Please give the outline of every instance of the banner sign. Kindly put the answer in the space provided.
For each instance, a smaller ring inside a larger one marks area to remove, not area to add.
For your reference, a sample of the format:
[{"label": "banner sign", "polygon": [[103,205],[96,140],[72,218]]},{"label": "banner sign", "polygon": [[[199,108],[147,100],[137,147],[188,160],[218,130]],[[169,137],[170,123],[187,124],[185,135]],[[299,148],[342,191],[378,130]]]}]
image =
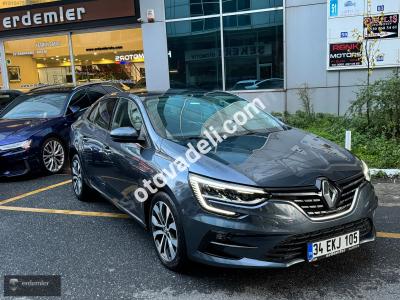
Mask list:
[{"label": "banner sign", "polygon": [[85,1],[76,1],[59,5],[55,1],[55,5],[49,6],[42,6],[38,5],[28,9],[23,7],[10,11],[0,12],[0,32],[15,30],[28,29],[40,27],[47,27],[75,23],[82,23],[90,21],[95,21],[121,18],[134,17],[136,12],[133,0],[87,0]]},{"label": "banner sign", "polygon": [[362,43],[341,43],[339,44],[331,44],[329,52],[329,67],[341,67],[358,66],[362,66]]},{"label": "banner sign", "polygon": [[[375,68],[395,68],[400,66],[400,35],[399,31],[400,5],[400,0],[326,0],[327,33],[326,50],[326,67],[328,71],[341,70],[363,69],[367,68],[367,56],[375,55]],[[377,43],[370,43],[373,39]],[[364,50],[368,48],[369,52]]]},{"label": "banner sign", "polygon": [[[367,17],[364,18],[364,37],[369,39],[384,38],[397,38],[399,35],[399,14],[392,15],[379,16]],[[370,30],[368,29],[370,26]]]}]

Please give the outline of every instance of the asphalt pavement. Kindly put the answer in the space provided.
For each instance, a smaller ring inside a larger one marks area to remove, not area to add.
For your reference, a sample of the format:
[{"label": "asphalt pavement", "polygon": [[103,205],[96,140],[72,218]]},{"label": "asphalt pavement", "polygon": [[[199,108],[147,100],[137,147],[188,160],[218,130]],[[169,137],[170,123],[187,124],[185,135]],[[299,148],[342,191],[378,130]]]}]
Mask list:
[{"label": "asphalt pavement", "polygon": [[[376,221],[379,237],[375,243],[368,244],[351,252],[321,261],[317,264],[301,264],[285,270],[257,270],[223,269],[195,264],[184,274],[174,273],[164,268],[158,260],[149,234],[106,201],[97,196],[93,203],[82,203],[76,200],[72,192],[69,174],[36,178],[25,178],[0,182],[0,276],[13,275],[62,275],[62,299],[216,299],[351,299],[357,298],[374,299],[400,299],[400,183],[377,182],[375,186],[380,199],[380,206],[377,212]],[[3,280],[0,280],[0,297],[2,300]]]}]

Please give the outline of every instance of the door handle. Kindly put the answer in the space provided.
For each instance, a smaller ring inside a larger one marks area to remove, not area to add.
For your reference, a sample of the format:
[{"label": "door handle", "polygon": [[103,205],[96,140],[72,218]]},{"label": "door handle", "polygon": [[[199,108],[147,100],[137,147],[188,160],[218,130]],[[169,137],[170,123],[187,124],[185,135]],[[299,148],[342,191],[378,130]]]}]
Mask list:
[{"label": "door handle", "polygon": [[105,148],[104,146],[104,151],[106,155],[108,155],[112,154],[112,149],[110,147],[106,146]]},{"label": "door handle", "polygon": [[89,140],[89,138],[85,136],[83,136],[82,139],[83,142],[88,142]]}]

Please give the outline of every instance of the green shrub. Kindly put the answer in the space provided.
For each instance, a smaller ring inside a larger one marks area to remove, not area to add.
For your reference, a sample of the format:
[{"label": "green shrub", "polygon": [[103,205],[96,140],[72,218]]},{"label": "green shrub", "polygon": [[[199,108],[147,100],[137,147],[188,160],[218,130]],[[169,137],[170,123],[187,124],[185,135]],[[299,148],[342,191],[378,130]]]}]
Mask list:
[{"label": "green shrub", "polygon": [[327,114],[316,114],[314,118],[309,118],[306,113],[300,111],[295,114],[285,114],[285,122],[291,126],[305,130],[327,139],[343,147],[345,139],[345,134],[346,130],[352,130],[352,152],[361,159],[365,160],[370,167],[375,168],[400,168],[400,141],[396,139],[387,138],[383,132],[378,133],[374,128],[368,128],[365,116],[357,116],[352,118],[348,117],[339,117]]},{"label": "green shrub", "polygon": [[[385,80],[379,80],[364,88],[361,88],[357,96],[357,100],[352,105],[349,111],[352,117],[361,118],[362,122],[353,124],[356,125],[358,130],[368,130],[371,134],[383,135],[388,138],[400,139],[400,77],[396,74]],[[365,118],[367,104],[370,108],[369,121]]]}]

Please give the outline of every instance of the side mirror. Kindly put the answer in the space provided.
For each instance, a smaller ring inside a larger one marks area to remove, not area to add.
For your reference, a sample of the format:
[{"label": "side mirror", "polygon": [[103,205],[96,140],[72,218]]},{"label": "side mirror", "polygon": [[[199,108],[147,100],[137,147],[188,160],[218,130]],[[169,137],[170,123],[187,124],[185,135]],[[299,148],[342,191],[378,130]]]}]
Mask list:
[{"label": "side mirror", "polygon": [[130,127],[123,127],[112,130],[110,134],[112,140],[116,142],[123,143],[139,143],[139,133],[134,128]]},{"label": "side mirror", "polygon": [[74,115],[76,114],[80,111],[80,107],[78,106],[69,106],[69,108],[68,108],[71,114]]}]

